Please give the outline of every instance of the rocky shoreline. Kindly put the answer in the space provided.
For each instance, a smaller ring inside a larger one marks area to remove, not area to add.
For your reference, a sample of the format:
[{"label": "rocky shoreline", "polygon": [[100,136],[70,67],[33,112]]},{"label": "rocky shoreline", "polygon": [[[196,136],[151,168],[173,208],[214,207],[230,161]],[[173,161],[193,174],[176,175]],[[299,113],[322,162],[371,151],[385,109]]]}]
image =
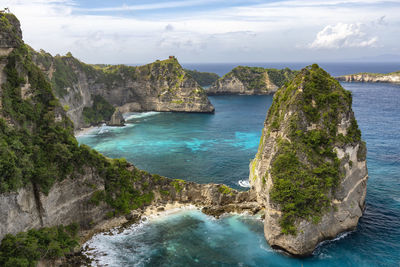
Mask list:
[{"label": "rocky shoreline", "polygon": [[93,250],[88,243],[94,236],[99,234],[108,235],[112,235],[121,233],[134,225],[163,216],[171,215],[189,209],[198,210],[209,216],[212,216],[218,219],[225,214],[242,214],[255,215],[260,214],[262,219],[264,218],[263,211],[257,202],[253,202],[233,203],[221,206],[207,205],[187,203],[173,201],[171,202],[150,204],[142,209],[134,210],[129,214],[109,219],[102,222],[97,225],[92,229],[80,231],[79,234],[80,238],[79,243],[79,247],[72,253],[68,254],[64,257],[56,260],[44,260],[39,262],[38,266],[92,266],[93,263],[96,263],[96,256],[92,252]]},{"label": "rocky shoreline", "polygon": [[346,82],[355,82],[376,83],[400,83],[400,70],[399,72],[395,72],[386,74],[364,73],[345,75],[337,77],[335,78],[339,81]]}]

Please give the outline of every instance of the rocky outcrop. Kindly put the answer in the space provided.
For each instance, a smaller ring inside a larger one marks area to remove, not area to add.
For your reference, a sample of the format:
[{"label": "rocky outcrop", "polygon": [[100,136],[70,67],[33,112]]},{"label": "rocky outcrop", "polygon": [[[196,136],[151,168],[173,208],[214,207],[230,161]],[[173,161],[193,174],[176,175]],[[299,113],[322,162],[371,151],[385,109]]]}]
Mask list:
[{"label": "rocky outcrop", "polygon": [[345,75],[337,77],[335,78],[339,81],[348,82],[358,82],[379,83],[400,83],[400,71],[396,72],[385,74],[368,73],[364,73]]},{"label": "rocky outcrop", "polygon": [[52,56],[44,51],[36,52],[32,50],[33,60],[47,75],[56,95],[60,100],[61,104],[68,107],[67,114],[77,128],[89,126],[82,117],[83,108],[91,106],[94,96],[99,95],[122,112],[155,111],[190,112],[201,112],[210,113],[214,112],[214,108],[208,99],[206,93],[196,81],[185,72],[175,57],[145,65],[136,67],[123,65],[89,65],[79,61],[69,53],[65,56]]},{"label": "rocky outcrop", "polygon": [[[127,214],[117,218],[107,215],[114,210],[104,202],[97,202],[93,201],[95,194],[105,189],[104,179],[99,176],[92,168],[85,168],[84,173],[77,177],[65,179],[54,184],[47,195],[37,190],[31,185],[21,188],[16,192],[0,194],[0,208],[2,215],[0,219],[0,240],[8,233],[14,234],[34,228],[49,227],[63,224],[78,223],[83,232],[116,220],[117,225],[109,225],[115,226],[128,221],[131,215]],[[170,203],[192,204],[204,207],[204,211],[211,215],[218,216],[226,212],[241,212],[246,211],[253,213],[261,210],[254,197],[250,197],[250,192],[240,192],[219,184],[198,184],[181,180],[176,180],[144,173],[144,179],[137,184],[138,187],[145,182],[154,196],[153,200],[147,205],[155,207],[162,207]],[[144,210],[140,209],[131,211],[132,215],[139,216]],[[130,170],[137,170],[131,164]]]},{"label": "rocky outcrop", "polygon": [[0,11],[0,16],[7,18],[7,19],[0,22],[0,48],[14,48],[21,44],[22,40],[22,32],[20,28],[20,23],[18,19],[13,14],[4,12],[5,11]]},{"label": "rocky outcrop", "polygon": [[124,126],[125,121],[123,117],[123,114],[118,110],[120,109],[116,109],[112,116],[111,117],[110,121],[108,122],[107,123],[108,126]]},{"label": "rocky outcrop", "polygon": [[212,84],[212,85],[207,91],[208,95],[238,94],[249,95],[254,95],[271,94],[273,93],[286,82],[293,78],[296,72],[289,69],[288,68],[280,70],[274,69],[266,69],[258,67],[249,67],[239,66],[234,69]]},{"label": "rocky outcrop", "polygon": [[302,70],[292,82],[278,90],[274,96],[273,103],[268,113],[264,126],[257,155],[250,164],[250,182],[259,202],[265,207],[264,234],[271,247],[279,248],[298,256],[310,255],[320,241],[333,238],[344,231],[354,230],[364,210],[367,182],[366,149],[351,108],[351,93],[345,90],[327,73],[314,64]]},{"label": "rocky outcrop", "polygon": [[63,224],[64,225],[76,222],[80,224],[83,229],[90,227],[105,219],[105,214],[112,209],[104,204],[96,206],[90,200],[94,192],[98,190],[104,189],[104,181],[95,173],[88,167],[83,174],[73,179],[69,178],[54,184],[48,194],[46,195],[34,186],[30,185],[24,187],[15,192],[0,194],[0,208],[2,215],[0,219],[0,240],[8,233],[14,234],[34,228],[49,227]]}]

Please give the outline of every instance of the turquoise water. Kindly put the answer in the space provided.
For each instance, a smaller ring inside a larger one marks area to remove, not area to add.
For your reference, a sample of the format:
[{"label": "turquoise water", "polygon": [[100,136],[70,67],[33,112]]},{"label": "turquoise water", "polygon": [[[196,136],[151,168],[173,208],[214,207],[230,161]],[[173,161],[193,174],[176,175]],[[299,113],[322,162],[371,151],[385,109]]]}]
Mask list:
[{"label": "turquoise water", "polygon": [[152,112],[131,114],[127,117],[128,125],[121,128],[109,127],[105,126],[94,131],[89,134],[78,138],[80,142],[87,144],[110,157],[124,157],[141,169],[169,177],[178,178],[203,183],[213,182],[226,184],[233,187],[238,188],[238,181],[243,179],[247,180],[249,173],[248,167],[249,161],[254,156],[258,146],[261,132],[267,111],[272,102],[272,96],[225,96],[223,97],[209,97],[216,108],[215,114],[162,113]]},{"label": "turquoise water", "polygon": [[[400,266],[400,85],[381,84],[343,83],[343,86],[353,92],[353,108],[368,148],[367,156],[369,175],[366,210],[356,231],[348,233],[334,241],[326,242],[316,249],[312,257],[305,259],[294,259],[274,251],[266,243],[263,236],[262,223],[255,217],[229,216],[217,220],[192,210],[185,211],[137,226],[123,234],[114,236],[99,236],[91,241],[99,254],[108,254],[99,257],[101,263],[108,263],[113,266],[298,266]],[[216,115],[201,114],[149,113],[132,115],[129,126],[122,128],[103,128],[88,135],[79,137],[79,141],[87,144],[112,157],[125,157],[141,168],[159,174],[201,182],[221,182],[238,187],[238,181],[247,177],[249,159],[255,156],[264,119],[272,100],[271,96],[221,96],[210,98],[216,109]]]}]

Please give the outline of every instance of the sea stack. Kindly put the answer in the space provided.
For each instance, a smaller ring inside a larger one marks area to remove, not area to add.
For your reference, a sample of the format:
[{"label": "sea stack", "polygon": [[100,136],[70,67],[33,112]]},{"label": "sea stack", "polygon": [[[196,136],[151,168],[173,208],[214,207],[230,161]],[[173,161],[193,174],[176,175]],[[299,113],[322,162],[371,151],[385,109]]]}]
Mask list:
[{"label": "sea stack", "polygon": [[364,209],[368,175],[366,163],[366,144],[361,139],[361,134],[351,107],[352,103],[352,93],[343,89],[339,82],[315,64],[301,70],[295,78],[276,92],[265,122],[257,154],[250,164],[250,182],[259,202],[265,207],[265,217],[264,230],[266,239],[272,247],[278,248],[297,256],[306,256],[311,254],[319,242],[336,237],[340,233],[355,229]]}]

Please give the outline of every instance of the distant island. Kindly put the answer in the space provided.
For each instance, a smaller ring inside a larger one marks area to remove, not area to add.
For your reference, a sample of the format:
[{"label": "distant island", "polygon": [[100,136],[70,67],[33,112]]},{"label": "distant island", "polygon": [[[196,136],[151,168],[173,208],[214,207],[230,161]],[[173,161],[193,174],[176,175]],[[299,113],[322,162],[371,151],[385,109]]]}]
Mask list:
[{"label": "distant island", "polygon": [[242,66],[238,66],[213,83],[211,87],[207,91],[208,95],[240,94],[247,95],[256,95],[271,94],[275,92],[278,88],[282,86],[296,75],[299,71],[294,71],[287,68],[281,70],[269,68]]},{"label": "distant island", "polygon": [[336,78],[337,80],[345,82],[358,82],[379,83],[400,83],[400,71],[396,71],[398,72],[386,73],[388,74],[376,73],[361,73],[345,75],[337,77]]},{"label": "distant island", "polygon": [[209,86],[213,83],[220,78],[218,74],[209,72],[200,72],[196,70],[194,70],[184,69],[186,73],[187,73],[192,76],[194,80],[196,80],[198,84],[204,87],[205,86]]}]

